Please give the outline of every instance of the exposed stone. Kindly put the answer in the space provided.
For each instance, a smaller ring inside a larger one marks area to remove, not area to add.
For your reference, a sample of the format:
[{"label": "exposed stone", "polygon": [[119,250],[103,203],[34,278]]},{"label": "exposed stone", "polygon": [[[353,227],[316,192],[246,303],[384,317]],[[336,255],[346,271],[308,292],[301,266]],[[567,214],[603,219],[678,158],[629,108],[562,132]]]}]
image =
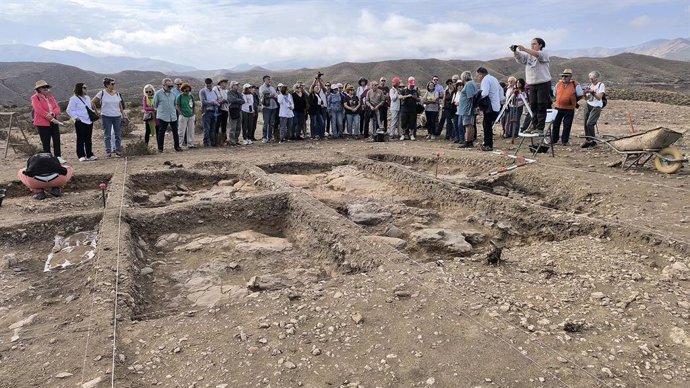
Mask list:
[{"label": "exposed stone", "polygon": [[383,244],[391,246],[396,249],[404,249],[406,245],[406,241],[399,238],[390,237],[384,236],[365,236],[365,239],[373,243],[378,244]]}]

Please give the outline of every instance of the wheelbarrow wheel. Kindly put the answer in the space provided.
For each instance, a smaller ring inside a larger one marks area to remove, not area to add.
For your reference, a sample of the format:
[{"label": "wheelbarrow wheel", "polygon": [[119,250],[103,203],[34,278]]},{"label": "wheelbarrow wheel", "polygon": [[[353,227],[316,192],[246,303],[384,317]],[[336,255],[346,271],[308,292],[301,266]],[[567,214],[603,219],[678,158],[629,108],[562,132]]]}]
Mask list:
[{"label": "wheelbarrow wheel", "polygon": [[665,157],[671,159],[681,159],[682,157],[680,150],[674,147],[668,147],[659,151],[654,161],[655,166],[658,171],[665,174],[672,174],[678,171],[682,166],[682,161],[677,161],[671,162],[662,158]]}]

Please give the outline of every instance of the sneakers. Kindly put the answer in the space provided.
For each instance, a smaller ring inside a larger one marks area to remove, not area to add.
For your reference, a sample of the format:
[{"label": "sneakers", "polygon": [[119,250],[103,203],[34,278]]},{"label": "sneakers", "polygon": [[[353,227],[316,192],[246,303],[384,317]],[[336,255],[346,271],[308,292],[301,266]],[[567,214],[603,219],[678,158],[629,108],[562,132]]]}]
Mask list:
[{"label": "sneakers", "polygon": [[261,139],[262,143],[268,143],[268,139],[264,138]]},{"label": "sneakers", "polygon": [[94,155],[91,155],[93,156],[86,158],[87,161],[95,161],[99,159]]},{"label": "sneakers", "polygon": [[243,143],[241,144],[245,145],[249,145],[249,144],[248,140],[243,140]]},{"label": "sneakers", "polygon": [[81,157],[78,159],[80,162],[84,162],[88,160],[86,157]]},{"label": "sneakers", "polygon": [[47,197],[44,191],[42,191],[34,195],[34,199],[39,200],[43,200],[47,198]]},{"label": "sneakers", "polygon": [[50,194],[55,197],[59,197],[63,194],[61,194],[61,189],[58,187],[54,187],[50,190]]},{"label": "sneakers", "polygon": [[415,140],[415,136],[411,135],[410,138],[410,140],[414,141]]},{"label": "sneakers", "polygon": [[112,152],[107,152],[105,155],[106,158],[112,158]]},{"label": "sneakers", "polygon": [[283,144],[286,143],[286,140],[282,139],[279,141],[279,144]]},{"label": "sneakers", "polygon": [[458,147],[461,148],[466,149],[473,148],[474,148],[474,146],[472,142],[464,142],[463,144]]},{"label": "sneakers", "polygon": [[482,151],[493,151],[493,148],[488,146],[483,146],[479,149]]},{"label": "sneakers", "polygon": [[60,164],[64,164],[67,163],[65,159],[64,159],[60,156],[57,157],[57,158]]},{"label": "sneakers", "polygon": [[399,139],[400,141],[404,141],[405,140],[405,136],[403,135],[401,135]]},{"label": "sneakers", "polygon": [[190,149],[193,149],[197,147],[193,144],[192,144],[188,145],[189,150]]},{"label": "sneakers", "polygon": [[176,150],[174,151],[178,152],[182,152],[183,150],[182,148],[178,147],[174,149]]}]

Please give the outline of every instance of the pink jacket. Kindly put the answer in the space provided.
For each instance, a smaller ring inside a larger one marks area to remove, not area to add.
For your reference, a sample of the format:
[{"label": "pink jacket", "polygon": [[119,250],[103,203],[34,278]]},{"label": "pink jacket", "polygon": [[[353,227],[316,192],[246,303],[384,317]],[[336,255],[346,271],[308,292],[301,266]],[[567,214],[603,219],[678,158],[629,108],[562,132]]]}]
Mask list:
[{"label": "pink jacket", "polygon": [[[51,94],[47,99],[37,93],[35,93],[31,98],[31,102],[34,112],[33,126],[50,126],[51,124],[50,120],[48,117],[49,113],[53,113],[55,119],[60,115],[61,111],[54,97]],[[49,110],[49,104],[52,109],[53,110]]]}]

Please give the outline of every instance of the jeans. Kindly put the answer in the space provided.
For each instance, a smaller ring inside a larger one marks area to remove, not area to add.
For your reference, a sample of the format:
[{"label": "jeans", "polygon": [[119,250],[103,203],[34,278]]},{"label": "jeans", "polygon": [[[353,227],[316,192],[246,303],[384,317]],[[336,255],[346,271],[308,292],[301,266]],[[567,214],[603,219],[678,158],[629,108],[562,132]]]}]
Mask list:
[{"label": "jeans", "polygon": [[[104,136],[105,150],[106,154],[113,152],[111,151],[119,152],[121,148],[121,116],[107,116],[103,115],[101,119],[104,132]],[[114,147],[113,145],[112,138],[114,135]]]},{"label": "jeans", "polygon": [[466,133],[466,129],[462,121],[462,116],[455,114],[454,117],[455,131],[455,135],[454,140],[458,141],[459,142],[463,142],[465,141]]},{"label": "jeans", "polygon": [[88,158],[93,156],[92,147],[92,132],[93,124],[86,124],[81,121],[75,121],[76,138],[76,153],[79,158],[84,157]]},{"label": "jeans", "polygon": [[530,109],[531,109],[534,115],[532,118],[532,128],[538,131],[543,131],[545,127],[545,123],[548,105],[551,100],[551,82],[548,81],[543,83],[530,85],[529,96]]},{"label": "jeans", "polygon": [[437,130],[438,111],[425,111],[425,113],[427,121],[427,130],[429,135],[434,136],[439,136],[441,132]]},{"label": "jeans", "polygon": [[203,146],[216,146],[215,123],[215,118],[213,110],[208,110],[203,113],[202,117],[203,121]]},{"label": "jeans", "polygon": [[[553,145],[559,141],[559,137],[563,144],[568,143],[572,124],[575,112],[573,109],[558,109],[556,116],[553,122],[551,136]],[[563,130],[562,137],[560,137],[560,131],[561,121],[563,124]]]},{"label": "jeans", "polygon": [[301,137],[305,132],[306,134],[305,127],[305,113],[302,111],[294,111],[294,116],[292,121],[292,125],[290,137],[295,139]]},{"label": "jeans", "polygon": [[[221,108],[220,113],[220,115],[216,121],[215,122],[214,126],[215,126],[214,130],[216,134],[221,133],[225,134],[227,130],[227,125],[229,114],[227,110],[222,110]],[[221,136],[222,139],[226,136]]]},{"label": "jeans", "polygon": [[310,114],[310,134],[312,138],[323,138],[325,133],[325,125],[322,113],[318,112],[319,113],[314,113]]},{"label": "jeans", "polygon": [[262,114],[263,116],[263,132],[262,137],[267,140],[271,140],[273,135],[273,129],[275,125],[275,114],[277,110],[276,108],[272,109],[268,108],[263,108]]},{"label": "jeans", "polygon": [[[584,123],[585,135],[589,137],[594,137],[595,135],[595,127],[601,112],[601,107],[594,107],[587,103],[586,102],[584,112]],[[589,138],[585,141],[592,142],[594,141],[590,138]]]},{"label": "jeans", "polygon": [[360,122],[359,117],[359,113],[356,113],[352,114],[347,114],[345,115],[347,127],[347,131],[348,133],[353,135],[358,136],[360,135],[360,128],[359,126]]},{"label": "jeans", "polygon": [[178,130],[179,140],[180,145],[186,142],[187,146],[194,147],[195,137],[194,139],[195,120],[195,116],[193,115],[190,117],[186,117],[181,114],[178,116],[179,124]]},{"label": "jeans", "polygon": [[173,135],[174,146],[175,151],[176,150],[180,149],[179,142],[178,124],[177,120],[168,122],[169,121],[159,120],[157,131],[158,150],[163,152],[164,146],[164,141],[168,126],[171,130]]},{"label": "jeans", "polygon": [[499,112],[490,111],[492,112],[484,113],[483,124],[484,146],[493,148],[493,130],[492,128]]},{"label": "jeans", "polygon": [[331,111],[331,126],[332,124],[331,130],[333,138],[339,138],[342,136],[343,128],[344,111],[340,110],[341,111]]},{"label": "jeans", "polygon": [[50,126],[37,126],[43,148],[43,152],[50,153],[50,144],[52,139],[54,151],[54,157],[61,157],[61,148],[59,126],[51,123]]}]

